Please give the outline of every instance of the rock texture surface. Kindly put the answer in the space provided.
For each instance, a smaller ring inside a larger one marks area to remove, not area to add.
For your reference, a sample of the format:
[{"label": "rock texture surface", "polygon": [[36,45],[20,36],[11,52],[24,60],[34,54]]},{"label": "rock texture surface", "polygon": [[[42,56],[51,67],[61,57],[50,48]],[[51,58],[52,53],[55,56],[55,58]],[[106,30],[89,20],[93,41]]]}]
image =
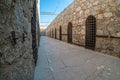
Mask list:
[{"label": "rock texture surface", "polygon": [[[33,14],[33,5],[35,0],[0,0],[0,80],[33,80],[34,70],[34,61],[32,52],[32,43],[31,26],[31,18]],[[16,37],[12,36],[11,32],[15,31],[15,36]],[[15,37],[16,39],[16,45],[15,42]]]},{"label": "rock texture surface", "polygon": [[57,39],[59,39],[59,33],[60,25],[62,28],[62,40],[67,42],[67,31],[68,23],[71,22],[72,24],[72,32],[73,30],[72,37],[72,42],[75,44],[82,45],[80,46],[85,46],[86,28],[86,21],[87,17],[91,15],[95,17],[96,19],[96,41],[95,50],[98,51],[108,54],[120,57],[120,0],[74,0],[74,2],[68,6],[65,10],[58,15],[55,20],[51,23],[47,29],[47,34],[49,37],[52,32],[54,38],[55,36],[55,27],[57,30]]}]

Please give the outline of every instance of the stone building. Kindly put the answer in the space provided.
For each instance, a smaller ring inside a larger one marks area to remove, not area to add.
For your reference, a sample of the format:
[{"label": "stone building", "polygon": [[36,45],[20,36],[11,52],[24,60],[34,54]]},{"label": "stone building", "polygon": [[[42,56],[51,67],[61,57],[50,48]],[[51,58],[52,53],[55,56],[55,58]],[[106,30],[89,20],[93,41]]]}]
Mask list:
[{"label": "stone building", "polygon": [[74,0],[72,4],[71,4],[62,12],[58,15],[55,19],[48,27],[46,31],[47,31],[47,35],[54,38],[59,39],[63,41],[85,47],[85,48],[101,52],[107,54],[116,56],[120,57],[120,0]]},{"label": "stone building", "polygon": [[34,72],[35,65],[37,57],[37,50],[39,42],[39,27],[38,12],[37,8],[38,0],[0,0],[0,80],[33,80]]},{"label": "stone building", "polygon": [[41,28],[40,30],[40,34],[41,36],[45,36],[46,34],[46,30]]}]

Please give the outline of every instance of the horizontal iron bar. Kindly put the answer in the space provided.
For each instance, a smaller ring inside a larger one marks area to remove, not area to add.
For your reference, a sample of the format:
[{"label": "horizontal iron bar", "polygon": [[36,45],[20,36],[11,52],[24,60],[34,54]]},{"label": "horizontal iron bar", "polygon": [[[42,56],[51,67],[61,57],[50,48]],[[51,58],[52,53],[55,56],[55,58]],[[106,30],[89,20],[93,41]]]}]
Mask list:
[{"label": "horizontal iron bar", "polygon": [[96,35],[96,37],[100,37],[109,38],[120,38],[120,37],[113,36],[103,35]]}]

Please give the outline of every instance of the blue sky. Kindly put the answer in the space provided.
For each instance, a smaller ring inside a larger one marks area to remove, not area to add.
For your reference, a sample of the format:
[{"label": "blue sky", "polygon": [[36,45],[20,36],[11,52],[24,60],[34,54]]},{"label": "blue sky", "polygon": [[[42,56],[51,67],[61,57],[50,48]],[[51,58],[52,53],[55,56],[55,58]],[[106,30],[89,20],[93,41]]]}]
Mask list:
[{"label": "blue sky", "polygon": [[45,15],[45,13],[42,12],[49,12],[51,13],[58,14],[66,8],[69,4],[73,2],[73,0],[40,0],[40,14],[41,12],[40,17],[40,23],[41,27],[47,27],[47,25],[51,24],[49,23],[43,23],[46,22],[52,22],[55,18],[57,15],[49,15],[49,13],[47,13],[47,15]]}]

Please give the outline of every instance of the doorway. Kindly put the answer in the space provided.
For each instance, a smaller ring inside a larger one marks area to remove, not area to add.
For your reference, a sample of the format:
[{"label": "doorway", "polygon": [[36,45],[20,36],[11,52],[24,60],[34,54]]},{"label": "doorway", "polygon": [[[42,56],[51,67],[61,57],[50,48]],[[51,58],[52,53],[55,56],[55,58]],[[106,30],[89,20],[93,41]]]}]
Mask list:
[{"label": "doorway", "polygon": [[72,43],[72,23],[70,22],[68,23],[67,34],[67,41],[68,43]]},{"label": "doorway", "polygon": [[55,40],[57,37],[57,32],[55,27]]},{"label": "doorway", "polygon": [[60,25],[59,32],[59,40],[62,40],[62,27]]},{"label": "doorway", "polygon": [[86,36],[85,47],[88,49],[95,50],[96,36],[96,18],[94,16],[90,15],[90,17],[89,15],[86,21]]}]

